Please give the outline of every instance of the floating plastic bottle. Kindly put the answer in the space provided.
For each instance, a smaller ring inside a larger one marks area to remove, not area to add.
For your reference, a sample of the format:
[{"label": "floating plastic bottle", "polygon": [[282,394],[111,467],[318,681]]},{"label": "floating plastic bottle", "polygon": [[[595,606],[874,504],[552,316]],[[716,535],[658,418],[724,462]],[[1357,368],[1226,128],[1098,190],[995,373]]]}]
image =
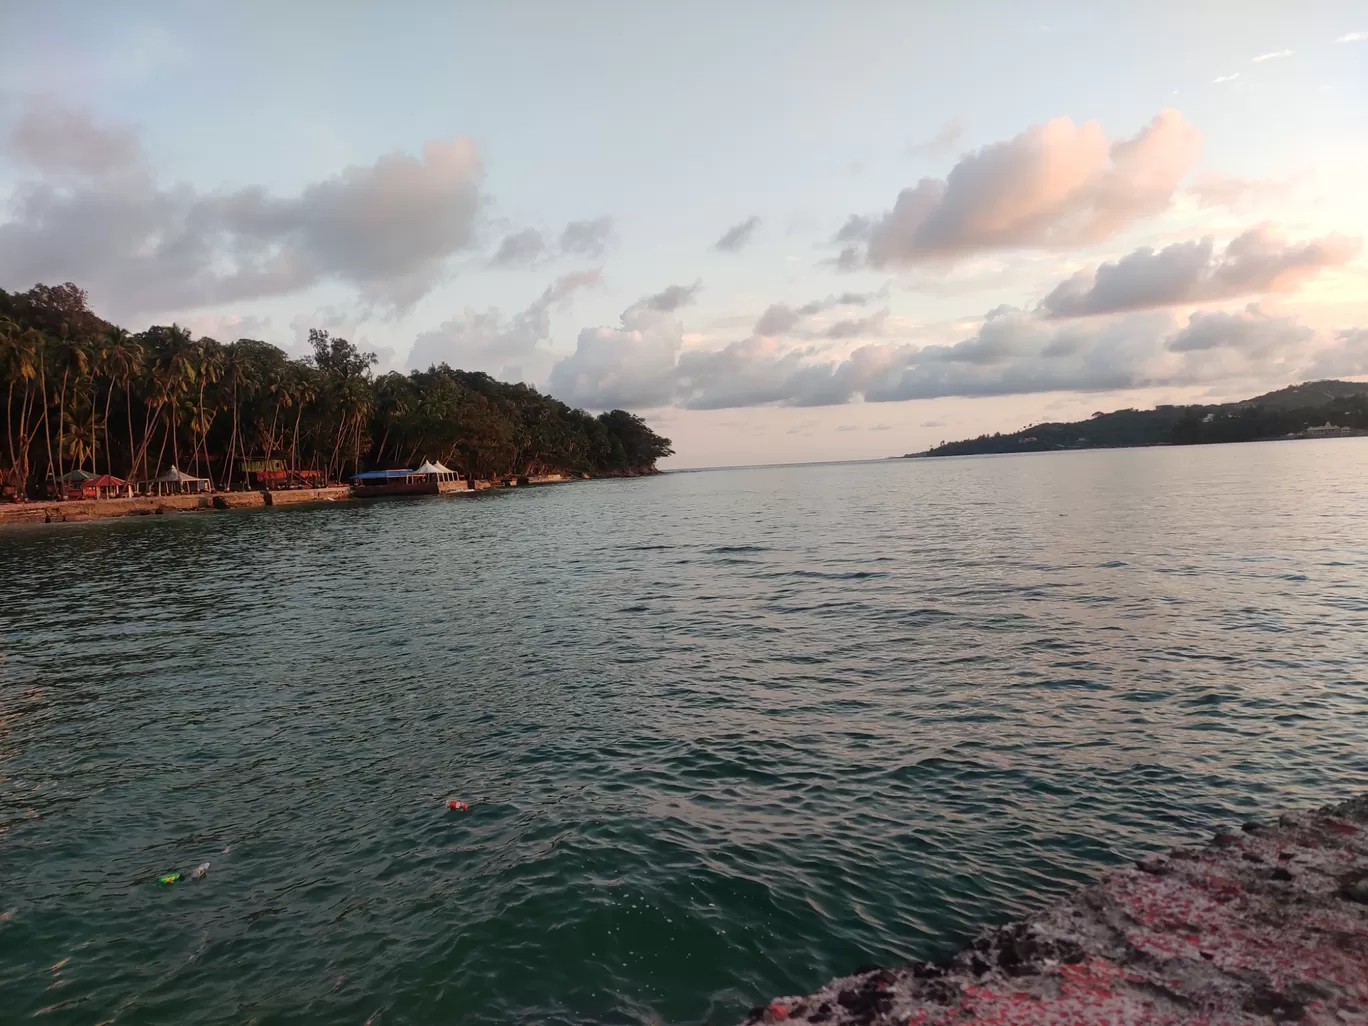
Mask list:
[{"label": "floating plastic bottle", "polygon": [[171,872],[158,877],[157,883],[162,886],[168,886],[179,882],[182,878],[181,872]]},{"label": "floating plastic bottle", "polygon": [[201,879],[206,875],[211,863],[205,862],[196,867],[191,876],[195,879]]}]

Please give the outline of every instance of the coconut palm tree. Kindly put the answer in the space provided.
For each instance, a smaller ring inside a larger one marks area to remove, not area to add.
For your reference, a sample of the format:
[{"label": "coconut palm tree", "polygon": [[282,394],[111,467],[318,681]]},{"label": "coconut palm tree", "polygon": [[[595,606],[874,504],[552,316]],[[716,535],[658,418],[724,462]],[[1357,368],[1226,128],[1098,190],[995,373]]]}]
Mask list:
[{"label": "coconut palm tree", "polygon": [[105,371],[109,378],[109,386],[106,396],[104,418],[107,454],[107,469],[110,474],[114,474],[113,451],[109,436],[110,400],[116,387],[121,387],[124,392],[128,438],[128,455],[130,462],[128,477],[132,480],[136,470],[136,460],[133,430],[132,380],[140,374],[145,358],[144,348],[123,329],[112,327],[106,337]]},{"label": "coconut palm tree", "polygon": [[290,450],[291,454],[290,465],[292,473],[298,470],[298,450],[301,420],[306,407],[317,400],[319,393],[319,385],[316,371],[307,365],[292,363],[289,368],[284,394],[288,396],[288,402],[296,409]]},{"label": "coconut palm tree", "polygon": [[57,396],[58,443],[56,453],[57,463],[54,476],[59,485],[59,491],[65,494],[65,487],[60,484],[65,468],[63,457],[68,448],[65,441],[66,426],[71,421],[68,408],[68,401],[71,391],[81,388],[90,373],[92,353],[91,348],[84,339],[73,337],[65,331],[67,325],[63,325],[63,334],[58,337],[52,347],[52,356],[57,369],[61,371],[61,384]]},{"label": "coconut palm tree", "polygon": [[212,338],[201,338],[194,346],[195,377],[198,383],[198,398],[192,425],[192,437],[194,441],[194,460],[195,474],[199,473],[200,451],[203,447],[206,468],[208,464],[207,438],[210,429],[218,411],[211,407],[205,408],[206,388],[217,383],[221,375],[224,360],[222,346]]}]

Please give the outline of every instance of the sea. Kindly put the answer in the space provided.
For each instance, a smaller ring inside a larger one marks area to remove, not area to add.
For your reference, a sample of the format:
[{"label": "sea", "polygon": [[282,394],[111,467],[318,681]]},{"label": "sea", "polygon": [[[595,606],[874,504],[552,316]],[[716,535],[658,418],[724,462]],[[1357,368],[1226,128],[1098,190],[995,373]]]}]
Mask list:
[{"label": "sea", "polygon": [[836,974],[950,954],[983,926],[1009,921],[1133,858],[1257,818],[1337,801],[1368,787],[1368,438],[730,469],[442,497],[164,516],[0,530],[0,1020],[46,1024],[727,1024],[776,995],[808,992]]}]

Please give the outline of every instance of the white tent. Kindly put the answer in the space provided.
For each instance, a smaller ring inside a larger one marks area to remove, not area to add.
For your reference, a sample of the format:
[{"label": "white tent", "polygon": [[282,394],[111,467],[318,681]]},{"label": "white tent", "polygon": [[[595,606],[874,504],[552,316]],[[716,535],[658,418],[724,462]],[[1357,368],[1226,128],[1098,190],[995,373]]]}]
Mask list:
[{"label": "white tent", "polygon": [[420,475],[434,477],[438,480],[455,480],[459,475],[439,462],[426,461],[414,471],[414,475]]},{"label": "white tent", "polygon": [[202,478],[187,474],[172,465],[169,470],[149,483],[150,490],[156,494],[195,493],[208,491],[211,483],[208,478]]}]

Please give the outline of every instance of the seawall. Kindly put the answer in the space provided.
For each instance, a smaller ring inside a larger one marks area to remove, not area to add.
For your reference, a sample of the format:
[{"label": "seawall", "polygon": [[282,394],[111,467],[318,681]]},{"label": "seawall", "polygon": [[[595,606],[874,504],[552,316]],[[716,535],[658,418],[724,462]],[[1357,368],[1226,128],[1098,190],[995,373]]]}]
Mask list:
[{"label": "seawall", "polygon": [[1368,1023],[1368,796],[1216,835],[1204,848],[1179,848],[1129,866],[1017,923],[984,931],[965,950],[942,962],[863,972],[833,981],[811,995],[777,999],[752,1011],[747,1023],[902,1026],[976,1024],[1002,1026],[1156,1026],[1296,1023],[1332,1026]]},{"label": "seawall", "polygon": [[340,500],[352,498],[352,488],[345,486],[270,492],[258,491],[220,492],[198,495],[141,496],[130,498],[88,500],[46,501],[0,505],[0,526],[83,521],[218,509],[245,508]]},{"label": "seawall", "polygon": [[474,494],[479,491],[523,484],[542,485],[567,482],[578,479],[559,474],[549,474],[507,481],[477,481],[471,484],[464,480],[367,487],[347,486],[269,491],[237,491],[192,495],[148,496],[121,499],[40,501],[17,504],[0,504],[0,526],[70,522],[217,509],[229,509],[288,505],[401,495]]}]

